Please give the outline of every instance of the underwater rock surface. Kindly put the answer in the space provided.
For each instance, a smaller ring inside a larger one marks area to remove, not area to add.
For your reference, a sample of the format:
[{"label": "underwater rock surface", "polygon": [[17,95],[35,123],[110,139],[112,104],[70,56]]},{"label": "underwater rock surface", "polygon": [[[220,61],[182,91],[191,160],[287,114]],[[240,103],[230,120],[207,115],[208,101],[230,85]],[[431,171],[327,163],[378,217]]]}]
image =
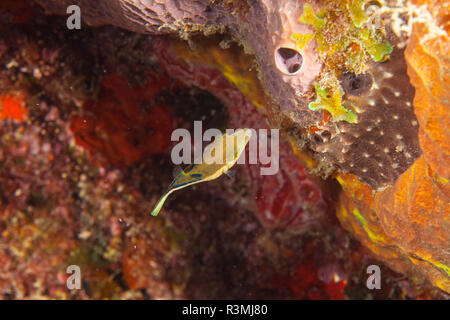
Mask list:
[{"label": "underwater rock surface", "polygon": [[[192,32],[202,32],[206,35],[226,32],[242,44],[246,52],[254,55],[264,90],[281,112],[277,114],[273,112],[274,121],[278,122],[286,118],[294,122],[295,126],[302,128],[311,128],[306,133],[311,148],[325,160],[347,173],[351,173],[375,189],[381,189],[391,185],[413,162],[420,153],[417,134],[418,126],[411,104],[415,92],[408,80],[403,54],[405,35],[393,33],[390,23],[400,23],[396,21],[388,22],[382,32],[387,40],[396,48],[388,61],[381,63],[363,60],[353,63],[348,63],[364,54],[352,49],[353,44],[358,40],[368,47],[377,49],[377,42],[366,44],[362,38],[376,36],[364,34],[368,29],[356,28],[351,9],[347,14],[346,9],[354,3],[363,5],[364,1],[317,1],[312,8],[302,1],[282,1],[270,0],[254,2],[240,1],[123,1],[119,0],[94,2],[86,0],[79,2],[87,23],[94,25],[113,24],[136,32],[156,34],[177,33],[187,39]],[[316,124],[322,121],[324,116],[322,112],[310,112],[310,92],[318,78],[329,83],[341,83],[345,90],[344,102],[322,102],[332,115],[337,115],[335,121],[326,120],[318,131]],[[47,9],[57,13],[64,13],[70,1],[41,0]],[[324,43],[311,41],[306,45],[298,46],[298,35],[312,35],[316,28],[316,39],[320,36]],[[371,90],[354,87],[362,84],[354,71],[363,72],[370,78]],[[286,71],[289,55],[302,56],[294,72]],[[354,76],[349,80],[332,78],[346,73]],[[322,9],[328,12],[322,19],[314,15]],[[342,50],[345,60],[339,61],[341,56],[329,52]],[[320,30],[309,20],[323,22]],[[352,35],[341,44],[343,35],[352,34]],[[353,105],[353,111],[345,109],[344,105]],[[394,16],[382,17],[380,13],[380,19],[390,19]],[[383,60],[383,55],[374,59],[378,61]],[[334,69],[332,73],[327,72],[328,68]],[[345,113],[354,115],[349,117]]]},{"label": "underwater rock surface", "polygon": [[[448,54],[448,5],[439,1],[384,1],[376,14],[357,15],[364,1],[317,1],[306,7],[304,1],[79,1],[85,24],[82,31],[68,32],[64,18],[46,16],[37,4],[24,14],[24,1],[7,1],[0,5],[3,32],[0,41],[0,107],[0,183],[2,190],[0,205],[0,259],[6,270],[0,277],[0,293],[3,298],[40,297],[65,298],[281,298],[316,299],[373,298],[449,298],[449,256],[450,214],[448,126],[449,77]],[[225,178],[176,195],[159,218],[149,218],[147,213],[171,179],[170,134],[177,127],[192,129],[192,121],[201,119],[210,127],[281,128],[280,171],[276,176],[259,176],[259,166],[241,165],[232,181]],[[65,286],[65,268],[74,263],[86,271],[82,291],[70,292]],[[383,290],[375,293],[365,288],[366,267],[372,263],[383,266]],[[38,0],[49,12],[64,14],[70,1]],[[133,32],[110,27],[90,27],[113,24]],[[335,37],[344,29],[349,37]],[[382,23],[372,30],[367,21],[375,23]],[[410,277],[399,281],[397,272]]]},{"label": "underwater rock surface", "polygon": [[[448,40],[444,18],[449,11],[445,2],[428,1],[380,1],[372,15],[366,16],[364,10],[369,11],[364,1],[316,1],[312,6],[301,1],[279,1],[269,0],[257,2],[212,1],[118,1],[97,2],[81,1],[80,5],[86,9],[87,21],[92,24],[114,24],[137,32],[157,34],[176,33],[187,38],[192,31],[208,34],[226,31],[244,46],[246,52],[254,54],[264,93],[274,101],[263,106],[270,120],[276,125],[288,120],[297,128],[309,128],[303,138],[309,141],[308,146],[324,161],[333,165],[340,172],[352,175],[378,192],[379,204],[375,212],[377,219],[381,219],[383,231],[404,257],[404,266],[393,264],[399,270],[416,270],[444,290],[449,290],[449,205],[448,192],[437,193],[442,206],[419,210],[423,215],[435,214],[434,220],[441,236],[438,240],[429,240],[425,247],[420,248],[404,239],[422,239],[423,232],[434,234],[434,230],[421,220],[412,222],[412,226],[418,223],[424,227],[402,228],[401,237],[393,232],[399,210],[392,200],[387,204],[381,202],[393,197],[390,188],[399,188],[400,181],[412,181],[406,178],[398,179],[417,161],[425,145],[429,151],[423,156],[435,163],[436,158],[426,154],[445,155],[440,163],[441,183],[448,184],[448,150],[432,149],[434,144],[447,144],[436,125],[426,124],[416,118],[427,103],[419,91],[413,105],[414,90],[406,70],[407,61],[411,64],[413,57],[406,61],[404,49],[409,37],[417,38],[422,24],[424,38],[440,37],[446,44]],[[54,12],[60,12],[66,3],[48,0],[41,3]],[[324,86],[321,90],[316,86],[317,99],[312,106],[308,93],[315,81]],[[442,72],[439,86],[446,85],[445,75],[448,69],[444,60],[437,58]],[[415,211],[414,207],[404,207],[410,220]],[[436,117],[446,128],[448,124],[448,116]],[[326,109],[322,118],[316,108]],[[444,100],[448,98],[448,90],[443,89]],[[433,93],[432,99],[439,99],[439,93]],[[404,238],[405,230],[413,235]],[[372,59],[360,58],[368,53]],[[419,125],[422,143],[419,147]],[[448,99],[444,107],[448,112]],[[316,38],[312,45],[309,38]],[[417,67],[409,65],[410,71]],[[419,201],[418,206],[427,206]],[[422,186],[423,182],[413,182]]]}]

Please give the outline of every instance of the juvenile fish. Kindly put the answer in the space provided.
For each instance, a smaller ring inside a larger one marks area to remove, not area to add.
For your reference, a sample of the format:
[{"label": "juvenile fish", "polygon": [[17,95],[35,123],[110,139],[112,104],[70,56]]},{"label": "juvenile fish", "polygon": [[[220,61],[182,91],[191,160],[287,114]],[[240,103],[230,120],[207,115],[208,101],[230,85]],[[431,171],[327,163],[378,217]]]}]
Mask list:
[{"label": "juvenile fish", "polygon": [[230,135],[225,133],[205,148],[203,155],[202,162],[193,166],[186,171],[181,171],[175,178],[164,195],[159,199],[151,213],[152,216],[157,216],[168,196],[175,191],[197,183],[214,180],[218,178],[229,170],[237,161],[244,150],[251,137],[252,133],[250,129],[240,129]]}]

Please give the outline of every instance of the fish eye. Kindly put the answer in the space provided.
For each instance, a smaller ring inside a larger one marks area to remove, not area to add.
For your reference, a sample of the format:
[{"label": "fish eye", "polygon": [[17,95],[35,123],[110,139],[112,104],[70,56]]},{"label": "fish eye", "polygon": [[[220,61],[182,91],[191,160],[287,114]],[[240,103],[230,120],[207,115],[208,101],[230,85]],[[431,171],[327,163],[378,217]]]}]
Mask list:
[{"label": "fish eye", "polygon": [[202,174],[198,173],[194,173],[190,175],[192,178],[197,179],[201,179],[202,178]]},{"label": "fish eye", "polygon": [[345,72],[342,76],[341,80],[344,88],[347,93],[351,95],[357,96],[361,95],[366,92],[372,87],[373,81],[372,76],[367,73],[356,75],[350,72]]}]

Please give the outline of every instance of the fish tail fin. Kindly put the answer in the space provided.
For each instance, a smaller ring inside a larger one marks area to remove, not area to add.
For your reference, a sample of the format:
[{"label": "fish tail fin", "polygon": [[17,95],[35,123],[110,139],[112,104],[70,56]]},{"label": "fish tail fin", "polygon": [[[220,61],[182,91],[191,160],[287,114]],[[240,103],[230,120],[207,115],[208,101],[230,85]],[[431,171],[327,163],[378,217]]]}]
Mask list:
[{"label": "fish tail fin", "polygon": [[165,195],[160,198],[156,204],[151,212],[152,217],[153,216],[157,216],[162,208],[166,200],[170,193],[171,192],[167,192]]}]

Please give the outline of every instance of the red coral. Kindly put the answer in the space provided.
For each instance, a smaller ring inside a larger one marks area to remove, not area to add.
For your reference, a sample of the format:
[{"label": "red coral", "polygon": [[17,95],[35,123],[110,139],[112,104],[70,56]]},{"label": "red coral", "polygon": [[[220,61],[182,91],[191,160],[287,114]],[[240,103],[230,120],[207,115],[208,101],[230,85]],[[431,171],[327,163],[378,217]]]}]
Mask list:
[{"label": "red coral", "polygon": [[325,300],[341,300],[345,299],[344,289],[347,282],[333,279],[328,283],[320,280],[318,276],[318,272],[312,259],[309,259],[298,265],[293,278],[288,281],[288,286],[292,291],[296,299]]},{"label": "red coral", "polygon": [[15,120],[21,122],[25,120],[28,115],[28,112],[24,105],[23,97],[19,95],[6,95],[4,96],[0,96],[0,119],[4,120],[8,119]]},{"label": "red coral", "polygon": [[305,245],[305,249],[299,256],[292,252],[285,252],[287,261],[296,256],[297,256],[295,264],[293,264],[290,272],[277,275],[262,285],[271,288],[288,288],[292,299],[309,300],[345,300],[347,295],[343,292],[347,285],[347,275],[338,267],[343,264],[329,254],[323,254],[326,250],[315,240],[309,240]]},{"label": "red coral", "polygon": [[147,85],[135,88],[131,87],[122,76],[116,73],[111,73],[102,82],[103,89],[99,101],[88,101],[84,106],[84,113],[71,117],[71,128],[75,134],[77,144],[86,148],[93,153],[102,156],[97,158],[103,163],[105,159],[110,163],[119,166],[129,165],[138,161],[149,155],[163,153],[168,150],[171,134],[174,128],[174,119],[171,111],[168,106],[157,104],[152,104],[152,100],[155,95],[168,85],[168,78],[164,76],[149,80]]}]

